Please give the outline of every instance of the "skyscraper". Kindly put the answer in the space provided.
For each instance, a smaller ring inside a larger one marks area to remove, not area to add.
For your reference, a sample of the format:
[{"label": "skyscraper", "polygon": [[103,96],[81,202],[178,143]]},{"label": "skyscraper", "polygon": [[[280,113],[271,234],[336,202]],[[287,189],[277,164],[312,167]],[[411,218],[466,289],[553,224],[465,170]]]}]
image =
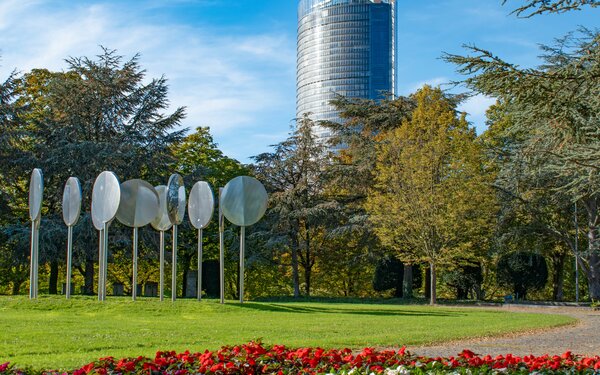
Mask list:
[{"label": "skyscraper", "polygon": [[[325,120],[335,121],[339,119],[336,111],[328,102],[338,94],[350,98],[360,98],[379,99],[382,92],[394,92],[395,86],[395,0],[298,0],[297,81],[297,117],[299,118],[305,113],[311,113],[311,118],[316,121]],[[318,127],[314,130],[318,136],[324,138],[330,136],[326,129]]]}]

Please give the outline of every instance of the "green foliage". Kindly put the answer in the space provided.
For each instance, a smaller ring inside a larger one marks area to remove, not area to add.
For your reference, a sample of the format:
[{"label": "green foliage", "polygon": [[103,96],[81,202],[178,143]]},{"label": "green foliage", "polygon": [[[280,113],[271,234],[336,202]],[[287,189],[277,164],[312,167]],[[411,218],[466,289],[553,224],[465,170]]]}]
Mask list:
[{"label": "green foliage", "polygon": [[456,299],[463,300],[468,299],[471,292],[473,294],[478,298],[480,294],[481,288],[483,281],[483,273],[480,265],[465,265],[461,266],[457,265],[451,269],[444,272],[442,278],[442,282],[456,290]]},{"label": "green foliage", "polygon": [[277,249],[290,254],[294,292],[294,296],[298,297],[300,293],[300,267],[304,274],[304,289],[306,296],[310,295],[312,272],[325,242],[325,229],[329,222],[333,221],[337,205],[325,192],[325,179],[328,160],[325,151],[325,145],[318,141],[313,132],[313,123],[307,115],[299,121],[296,129],[288,139],[274,146],[274,152],[261,154],[255,157],[255,172],[257,177],[264,182],[270,195],[270,205],[265,222],[270,228],[265,228],[262,233],[267,248]]},{"label": "green foliage", "polygon": [[467,76],[463,82],[473,91],[498,98],[503,109],[511,117],[503,132],[507,139],[504,172],[506,183],[503,187],[504,191],[522,202],[533,201],[528,206],[529,214],[535,212],[536,221],[557,240],[573,249],[571,236],[565,229],[572,216],[569,208],[575,203],[585,211],[585,219],[581,224],[582,229],[587,232],[587,248],[580,259],[582,271],[587,275],[590,298],[600,298],[600,238],[598,234],[600,191],[600,145],[598,134],[600,119],[600,36],[599,31],[583,29],[559,39],[551,46],[543,46],[542,66],[525,69],[505,61],[486,50],[476,47],[469,47],[472,56],[445,55],[446,60],[457,65],[459,71]]},{"label": "green foliage", "polygon": [[319,124],[329,129],[333,135],[329,140],[330,146],[338,151],[331,155],[331,164],[328,171],[327,193],[339,204],[337,222],[330,232],[332,239],[328,244],[336,249],[330,251],[323,268],[324,274],[333,276],[327,281],[329,285],[340,285],[339,289],[343,290],[344,295],[362,295],[369,292],[365,286],[372,283],[374,268],[374,260],[386,254],[393,255],[394,249],[384,248],[375,234],[364,205],[369,191],[375,182],[376,145],[380,142],[379,136],[382,132],[399,127],[403,120],[410,117],[414,108],[414,100],[404,97],[393,98],[389,97],[380,101],[352,98],[337,97],[332,103],[339,112],[341,122],[323,122]]},{"label": "green foliage", "polygon": [[[0,166],[0,176],[8,176],[11,199],[11,225],[27,222],[27,188],[30,170],[35,166],[43,170],[45,187],[43,215],[40,237],[41,261],[53,263],[52,270],[57,271],[57,261],[63,262],[64,253],[64,226],[61,213],[62,189],[69,176],[77,176],[81,181],[83,193],[83,216],[80,225],[75,227],[74,266],[85,275],[86,293],[93,293],[94,264],[97,252],[95,244],[97,235],[90,223],[89,214],[91,190],[96,176],[104,170],[113,170],[122,181],[132,178],[144,178],[154,183],[165,179],[168,163],[171,159],[169,146],[179,139],[185,130],[172,131],[184,117],[184,108],[178,108],[170,116],[162,113],[168,106],[166,78],[162,77],[147,81],[136,56],[126,61],[114,51],[104,49],[96,60],[85,57],[67,59],[68,67],[66,72],[57,73],[42,69],[35,69],[21,77],[16,83],[14,103],[20,110],[18,116],[4,117],[2,125],[10,130],[3,134],[10,147],[7,151],[14,155]],[[122,229],[117,225],[110,230],[117,236],[130,237],[130,231]],[[56,285],[57,273],[51,272],[51,285]],[[20,230],[6,229],[19,234]],[[27,230],[25,225],[20,232]]]},{"label": "green foliage", "polygon": [[394,296],[399,298],[403,296],[403,286],[404,264],[395,257],[384,257],[378,261],[373,280],[373,289],[376,291],[385,291],[390,289],[394,289]]},{"label": "green foliage", "polygon": [[515,297],[524,300],[529,291],[542,289],[546,285],[548,278],[548,270],[545,258],[539,254],[527,252],[514,252],[502,256],[499,261],[497,267],[497,279],[500,284],[511,287],[515,293]]},{"label": "green foliage", "polygon": [[489,186],[490,174],[485,170],[484,155],[473,130],[469,128],[464,116],[457,117],[454,102],[442,94],[441,90],[426,86],[412,96],[417,105],[410,121],[404,121],[401,127],[380,135],[382,140],[378,148],[375,180],[376,184],[367,199],[366,208],[378,236],[384,245],[396,250],[399,257],[414,262],[426,261],[431,265],[433,276],[431,300],[435,304],[435,265],[458,258],[477,260],[484,255],[492,223],[489,218],[494,213],[494,199]]}]

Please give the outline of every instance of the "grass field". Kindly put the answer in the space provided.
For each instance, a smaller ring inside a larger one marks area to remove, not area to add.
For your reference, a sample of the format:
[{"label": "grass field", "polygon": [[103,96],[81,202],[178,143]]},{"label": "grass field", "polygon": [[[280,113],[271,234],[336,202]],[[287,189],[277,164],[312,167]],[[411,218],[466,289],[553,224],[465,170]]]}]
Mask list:
[{"label": "grass field", "polygon": [[152,357],[157,350],[198,351],[217,348],[227,344],[239,344],[257,339],[269,344],[284,344],[290,346],[319,346],[329,348],[377,346],[381,347],[424,344],[461,338],[483,336],[573,323],[573,319],[563,316],[516,313],[470,308],[435,307],[415,305],[294,302],[249,302],[242,305],[232,302],[222,305],[214,300],[184,300],[160,302],[156,299],[140,299],[136,303],[124,298],[110,298],[103,304],[90,297],[76,297],[69,301],[61,297],[44,296],[32,302],[23,296],[15,297],[0,297],[0,364],[6,361],[22,366],[50,369],[74,368],[104,356],[122,357],[144,355]]}]

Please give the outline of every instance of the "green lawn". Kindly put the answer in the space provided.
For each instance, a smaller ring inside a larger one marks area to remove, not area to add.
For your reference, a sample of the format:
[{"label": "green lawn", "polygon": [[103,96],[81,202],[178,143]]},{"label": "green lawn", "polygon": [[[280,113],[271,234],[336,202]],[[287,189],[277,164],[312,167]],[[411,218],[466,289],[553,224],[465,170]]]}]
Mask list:
[{"label": "green lawn", "polygon": [[76,297],[68,302],[65,298],[43,296],[36,301],[20,297],[0,297],[0,362],[9,361],[20,366],[32,366],[36,368],[73,368],[104,356],[152,356],[157,350],[200,351],[217,348],[226,344],[238,344],[261,338],[265,343],[295,346],[348,347],[357,348],[368,346],[384,347],[430,343],[468,337],[483,336],[572,323],[573,319],[564,316],[515,313],[468,308],[433,307],[414,305],[328,303],[304,302],[249,302],[242,305],[230,301],[223,306],[214,300],[197,301],[191,300],[166,301],[162,303],[156,299],[140,299],[136,303],[124,298],[110,298],[103,304],[90,297]]}]

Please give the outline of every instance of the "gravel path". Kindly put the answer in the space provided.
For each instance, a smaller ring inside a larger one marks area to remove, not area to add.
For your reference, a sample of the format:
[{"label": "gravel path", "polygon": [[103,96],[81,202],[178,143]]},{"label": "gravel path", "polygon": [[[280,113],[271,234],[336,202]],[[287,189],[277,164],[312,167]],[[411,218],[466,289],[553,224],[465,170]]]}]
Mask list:
[{"label": "gravel path", "polygon": [[469,349],[478,354],[483,355],[489,354],[493,356],[510,353],[521,356],[526,355],[561,354],[569,350],[574,353],[589,356],[600,355],[600,312],[589,309],[568,307],[532,307],[513,306],[499,308],[508,311],[550,314],[565,314],[578,319],[578,324],[541,331],[518,334],[506,337],[462,340],[433,346],[408,347],[408,350],[414,354],[428,356],[455,356],[464,349]]}]

